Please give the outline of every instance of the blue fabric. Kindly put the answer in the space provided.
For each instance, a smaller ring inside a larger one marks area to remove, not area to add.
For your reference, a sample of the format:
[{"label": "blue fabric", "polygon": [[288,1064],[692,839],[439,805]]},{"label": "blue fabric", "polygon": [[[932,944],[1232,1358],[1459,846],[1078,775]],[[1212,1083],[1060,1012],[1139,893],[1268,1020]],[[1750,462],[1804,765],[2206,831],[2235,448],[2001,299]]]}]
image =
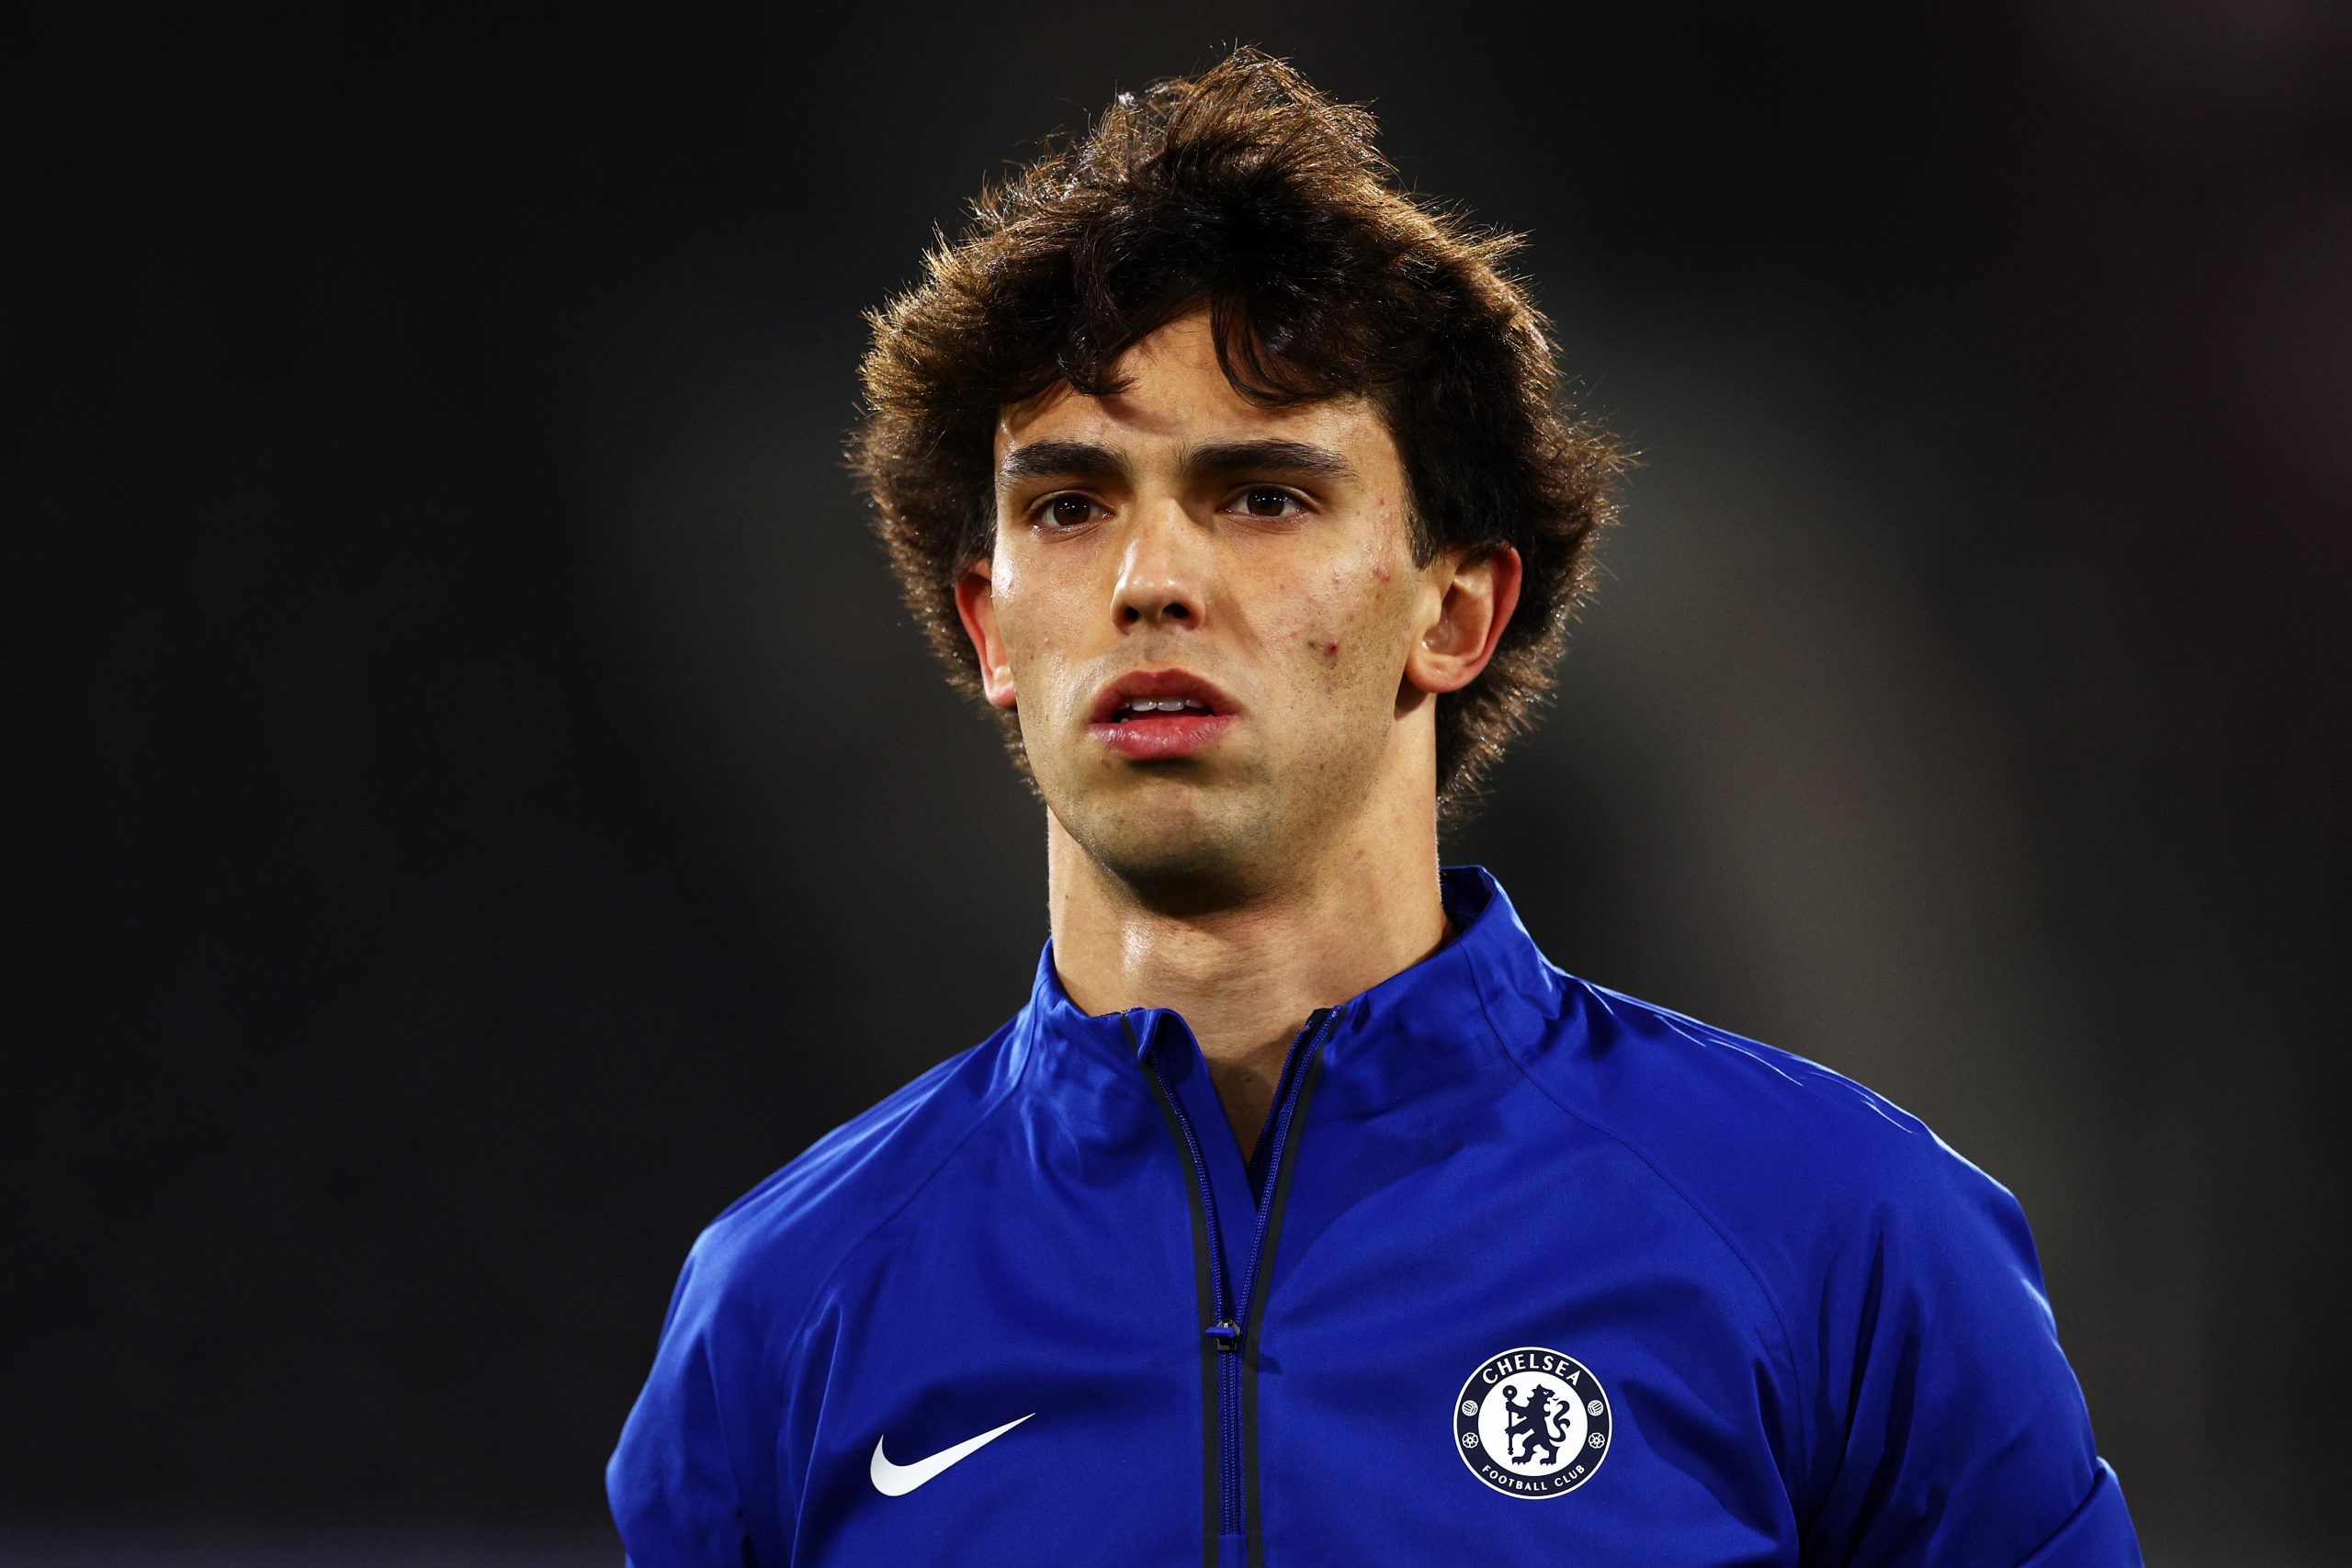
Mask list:
[{"label": "blue fabric", "polygon": [[[607,1470],[613,1512],[634,1565],[1127,1562],[2018,1565],[2057,1568],[2139,1562],[2132,1529],[2058,1340],[2027,1224],[2011,1195],[1894,1105],[1822,1066],[1566,976],[1543,958],[1491,875],[1469,866],[1443,873],[1454,941],[1345,1005],[1319,1041],[1280,1174],[1253,1182],[1183,1021],[1163,1009],[1089,1017],[1063,993],[1046,945],[1028,1005],[1001,1030],[826,1137],[724,1213],[697,1240],[676,1288],[651,1374]],[[1518,1347],[1569,1357],[1605,1392],[1606,1422],[1583,1481],[1557,1495],[1509,1495],[1474,1474],[1456,1417],[1484,1363]],[[1236,1279],[1263,1200],[1284,1189],[1254,1338],[1250,1506],[1240,1535],[1221,1529],[1220,1413],[1203,1337],[1201,1229],[1171,1111],[1195,1131]],[[907,1466],[1024,1416],[1030,1418],[901,1495],[884,1495],[868,1473],[877,1442]],[[1155,1060],[1176,1099],[1163,1109],[1151,1086]]]}]

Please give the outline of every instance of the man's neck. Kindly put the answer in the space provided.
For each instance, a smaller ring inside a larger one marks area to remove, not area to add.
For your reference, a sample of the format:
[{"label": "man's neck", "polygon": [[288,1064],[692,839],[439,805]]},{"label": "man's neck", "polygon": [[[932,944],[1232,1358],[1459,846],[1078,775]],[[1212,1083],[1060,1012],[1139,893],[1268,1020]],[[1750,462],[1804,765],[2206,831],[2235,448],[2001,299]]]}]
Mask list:
[{"label": "man's neck", "polygon": [[1345,1000],[1431,954],[1452,933],[1440,895],[1435,835],[1378,835],[1367,841],[1336,846],[1313,871],[1219,908],[1172,914],[1157,909],[1086,853],[1057,821],[1049,821],[1049,904],[1056,968],[1071,1000],[1087,1013],[1101,1014],[1136,1007],[1170,1008],[1182,1015],[1197,1039],[1245,1157],[1250,1154],[1276,1089],[1288,1048],[1313,1010]]}]

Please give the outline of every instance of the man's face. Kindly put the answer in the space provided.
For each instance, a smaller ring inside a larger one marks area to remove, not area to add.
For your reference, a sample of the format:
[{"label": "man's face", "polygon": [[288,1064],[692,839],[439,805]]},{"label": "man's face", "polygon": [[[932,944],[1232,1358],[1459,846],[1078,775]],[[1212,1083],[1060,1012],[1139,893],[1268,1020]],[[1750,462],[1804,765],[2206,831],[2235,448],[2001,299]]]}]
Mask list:
[{"label": "man's face", "polygon": [[[1031,768],[1054,817],[1103,866],[1137,883],[1262,879],[1381,794],[1384,771],[1415,767],[1399,718],[1422,694],[1405,678],[1409,657],[1444,596],[1442,561],[1425,570],[1413,563],[1402,461],[1372,403],[1353,397],[1282,410],[1258,409],[1237,395],[1217,367],[1204,312],[1179,320],[1137,344],[1120,364],[1130,389],[1106,400],[1074,394],[1064,385],[1002,413],[995,436],[997,524],[993,552],[959,583],[958,604],[977,645],[990,701],[1016,708]],[[1141,698],[1193,703],[1179,714],[1133,706]],[[1122,678],[1159,677],[1141,692],[1121,690]]]}]

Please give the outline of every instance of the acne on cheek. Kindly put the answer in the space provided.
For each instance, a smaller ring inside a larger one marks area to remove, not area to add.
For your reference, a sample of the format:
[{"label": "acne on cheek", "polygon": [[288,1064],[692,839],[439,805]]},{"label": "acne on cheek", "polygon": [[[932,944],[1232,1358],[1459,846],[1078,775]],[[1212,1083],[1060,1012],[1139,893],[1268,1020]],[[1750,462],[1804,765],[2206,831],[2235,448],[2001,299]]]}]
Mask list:
[{"label": "acne on cheek", "polygon": [[1336,626],[1319,615],[1295,633],[1299,645],[1319,657],[1326,666],[1326,677],[1335,676],[1347,621],[1352,617],[1343,616]]},{"label": "acne on cheek", "polygon": [[1352,660],[1341,658],[1354,634],[1354,624],[1359,618],[1359,611],[1351,608],[1331,616],[1328,613],[1302,630],[1299,639],[1317,659],[1323,671],[1325,691],[1334,694],[1363,678],[1363,671],[1351,668]]},{"label": "acne on cheek", "polygon": [[[1322,658],[1329,690],[1335,691],[1350,682],[1365,679],[1365,672],[1346,671],[1340,659],[1346,635],[1363,612],[1366,579],[1385,589],[1395,580],[1396,569],[1383,545],[1391,538],[1385,529],[1374,530],[1374,542],[1353,565],[1332,566],[1329,573],[1328,595],[1316,595],[1313,606],[1319,619],[1340,605],[1337,625],[1310,626],[1300,632],[1301,641]],[[1385,495],[1375,503],[1385,513],[1390,502]],[[1385,597],[1378,589],[1371,595],[1375,601]]]},{"label": "acne on cheek", "polygon": [[[1351,611],[1341,612],[1340,626],[1311,626],[1302,632],[1301,640],[1323,658],[1327,665],[1327,677],[1336,677],[1341,641],[1340,634],[1354,618]],[[1348,595],[1346,569],[1334,567],[1329,573],[1329,595],[1314,605],[1317,611],[1324,612],[1340,604],[1345,604]],[[1336,680],[1327,680],[1327,689],[1336,685]]]}]

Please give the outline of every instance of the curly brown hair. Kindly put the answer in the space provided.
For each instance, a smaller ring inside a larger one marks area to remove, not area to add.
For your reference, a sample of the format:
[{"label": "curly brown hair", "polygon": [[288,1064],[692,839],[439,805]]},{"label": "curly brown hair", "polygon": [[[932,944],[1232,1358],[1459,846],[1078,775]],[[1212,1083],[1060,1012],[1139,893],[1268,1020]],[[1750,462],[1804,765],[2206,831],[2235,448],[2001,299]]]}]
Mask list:
[{"label": "curly brown hair", "polygon": [[[1417,565],[1447,548],[1517,547],[1524,565],[1521,598],[1492,660],[1474,682],[1437,700],[1437,779],[1442,818],[1456,820],[1509,740],[1527,728],[1551,688],[1572,613],[1591,588],[1596,535],[1613,517],[1609,484],[1625,460],[1605,434],[1564,408],[1550,324],[1503,265],[1519,237],[1476,228],[1400,189],[1366,109],[1329,100],[1287,63],[1245,45],[1201,74],[1120,96],[1082,137],[1060,142],[974,201],[974,223],[953,244],[939,235],[921,282],[867,316],[875,340],[861,367],[865,405],[847,454],[913,615],[960,690],[980,695],[978,660],[955,612],[954,583],[993,546],[992,438],[1000,411],[1062,382],[1089,396],[1124,389],[1114,369],[1123,352],[1163,325],[1206,306],[1221,369],[1238,394],[1263,407],[1365,394],[1381,412],[1404,461]],[[1015,713],[997,710],[1017,765],[1029,777]]]}]

